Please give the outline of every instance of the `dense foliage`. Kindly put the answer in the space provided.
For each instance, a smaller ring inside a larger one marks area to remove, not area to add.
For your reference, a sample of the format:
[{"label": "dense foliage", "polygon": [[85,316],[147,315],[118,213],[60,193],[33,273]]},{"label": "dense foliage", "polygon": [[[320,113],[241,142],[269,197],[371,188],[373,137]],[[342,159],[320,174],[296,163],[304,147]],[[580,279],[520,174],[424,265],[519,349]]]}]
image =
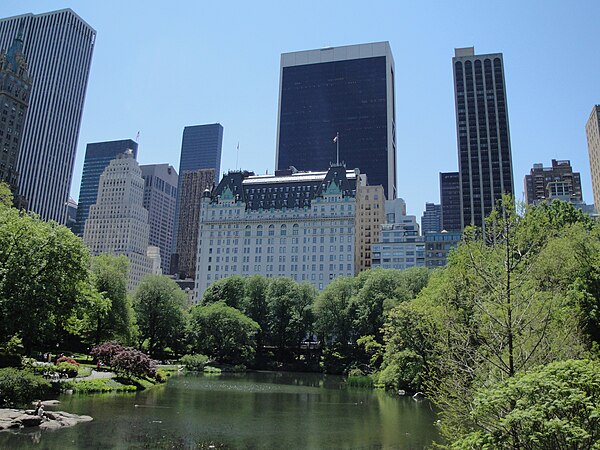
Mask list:
[{"label": "dense foliage", "polygon": [[597,448],[600,441],[600,362],[585,360],[568,360],[553,363],[535,368],[528,372],[519,374],[489,388],[482,390],[476,394],[469,420],[472,422],[472,431],[452,444],[452,449],[514,449],[533,450],[590,449]]},{"label": "dense foliage", "polygon": [[130,377],[154,376],[156,369],[156,362],[150,358],[145,353],[130,347],[126,347],[114,342],[106,342],[91,349],[90,355],[117,372],[120,372]]},{"label": "dense foliage", "polygon": [[39,375],[27,370],[21,370],[13,368],[4,368],[0,370],[0,407],[10,407],[23,406],[31,402],[35,399],[41,398],[50,390],[50,382]]}]

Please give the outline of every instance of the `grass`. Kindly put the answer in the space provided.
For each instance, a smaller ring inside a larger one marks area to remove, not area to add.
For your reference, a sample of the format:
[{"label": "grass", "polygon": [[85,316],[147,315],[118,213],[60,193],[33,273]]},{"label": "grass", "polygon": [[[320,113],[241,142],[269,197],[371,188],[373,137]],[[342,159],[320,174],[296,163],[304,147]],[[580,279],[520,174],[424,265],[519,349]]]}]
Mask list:
[{"label": "grass", "polygon": [[373,380],[370,376],[364,375],[358,376],[349,376],[346,381],[347,385],[352,387],[369,388],[373,388],[374,384]]},{"label": "grass", "polygon": [[71,389],[76,393],[96,393],[119,392],[133,392],[138,389],[135,385],[127,384],[123,384],[113,379],[95,379],[93,380],[79,380],[66,382],[61,386],[65,389]]}]

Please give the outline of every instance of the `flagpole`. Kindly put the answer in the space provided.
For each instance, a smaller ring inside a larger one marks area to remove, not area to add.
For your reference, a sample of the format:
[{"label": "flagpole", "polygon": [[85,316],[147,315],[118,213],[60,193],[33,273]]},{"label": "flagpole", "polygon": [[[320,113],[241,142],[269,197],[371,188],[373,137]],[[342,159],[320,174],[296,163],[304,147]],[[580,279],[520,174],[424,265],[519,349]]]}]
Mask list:
[{"label": "flagpole", "polygon": [[236,160],[236,169],[238,169],[239,152],[239,140],[237,145]]},{"label": "flagpole", "polygon": [[337,165],[339,165],[339,132],[337,132],[336,135],[336,153]]}]

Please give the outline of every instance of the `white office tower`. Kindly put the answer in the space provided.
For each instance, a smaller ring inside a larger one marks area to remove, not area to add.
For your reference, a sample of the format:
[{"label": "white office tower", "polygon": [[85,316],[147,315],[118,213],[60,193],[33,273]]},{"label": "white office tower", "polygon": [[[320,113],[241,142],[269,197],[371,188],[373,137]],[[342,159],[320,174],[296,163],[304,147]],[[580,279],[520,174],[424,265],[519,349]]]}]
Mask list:
[{"label": "white office tower", "polygon": [[145,275],[153,273],[156,269],[156,257],[160,267],[160,256],[155,248],[148,251],[149,234],[148,211],[143,207],[144,183],[141,170],[130,149],[111,161],[100,177],[97,199],[95,204],[90,206],[89,216],[85,224],[83,239],[93,255],[105,254],[126,255],[130,261],[129,281],[128,290],[134,289]]},{"label": "white office tower", "polygon": [[28,68],[32,83],[31,95],[27,114],[22,132],[21,148],[17,164],[19,176],[19,191],[27,201],[28,209],[38,214],[45,220],[54,220],[66,225],[68,203],[81,119],[96,33],[89,25],[69,8],[36,15],[29,13],[0,20],[0,48],[9,48],[21,27],[23,35],[22,51],[28,62]]}]

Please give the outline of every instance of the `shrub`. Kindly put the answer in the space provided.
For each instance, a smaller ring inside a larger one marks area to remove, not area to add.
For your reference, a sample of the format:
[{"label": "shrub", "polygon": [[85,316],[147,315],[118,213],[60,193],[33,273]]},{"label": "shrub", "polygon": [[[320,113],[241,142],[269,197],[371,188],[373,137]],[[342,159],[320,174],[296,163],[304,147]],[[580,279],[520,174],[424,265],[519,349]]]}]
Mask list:
[{"label": "shrub", "polygon": [[187,370],[193,371],[197,371],[202,372],[209,359],[206,355],[200,354],[189,354],[183,356],[180,361],[184,365]]},{"label": "shrub", "polygon": [[93,347],[89,354],[96,359],[100,360],[104,363],[110,365],[112,358],[117,354],[125,350],[125,347],[115,342],[107,342],[94,347]]},{"label": "shrub", "polygon": [[132,392],[137,390],[136,386],[130,385],[124,385],[108,379],[95,379],[93,380],[81,380],[63,383],[63,387],[66,389],[71,389],[77,393],[95,393],[118,392]]},{"label": "shrub", "polygon": [[110,364],[114,370],[121,372],[129,377],[134,376],[140,377],[147,376],[154,376],[156,369],[156,365],[155,361],[151,359],[144,353],[134,349],[126,348],[112,357]]},{"label": "shrub", "polygon": [[70,357],[65,356],[61,356],[63,357],[58,358],[56,362],[57,366],[58,365],[62,363],[68,363],[75,366],[79,367],[80,365],[76,360]]},{"label": "shrub", "polygon": [[75,365],[68,362],[60,362],[62,363],[56,365],[53,369],[57,372],[62,375],[65,375],[70,378],[73,378],[77,376],[79,370],[78,365]]},{"label": "shrub", "polygon": [[5,407],[12,407],[26,404],[31,402],[35,399],[43,396],[50,390],[51,386],[50,382],[28,370],[20,370],[12,368],[0,369],[0,406]]}]

